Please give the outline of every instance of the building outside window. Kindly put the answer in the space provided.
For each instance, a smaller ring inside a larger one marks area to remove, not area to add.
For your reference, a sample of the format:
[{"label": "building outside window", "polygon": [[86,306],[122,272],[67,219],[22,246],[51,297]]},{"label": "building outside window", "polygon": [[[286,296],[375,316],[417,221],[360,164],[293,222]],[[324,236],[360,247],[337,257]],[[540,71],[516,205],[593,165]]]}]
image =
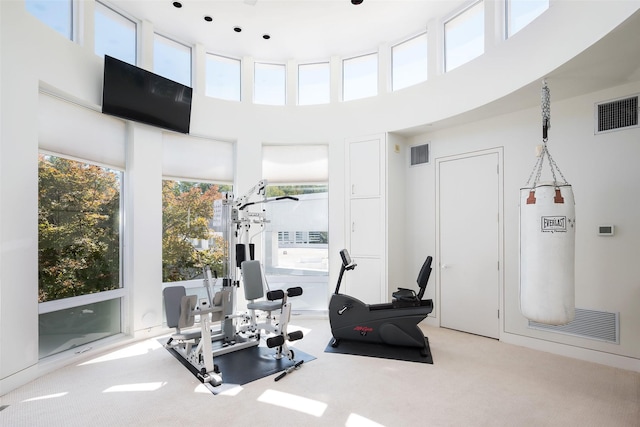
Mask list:
[{"label": "building outside window", "polygon": [[285,105],[286,101],[286,66],[282,64],[259,63],[257,61],[254,65],[254,103],[258,104],[273,105]]},{"label": "building outside window", "polygon": [[549,8],[549,0],[505,0],[506,6],[506,27],[507,31],[506,38],[510,37],[519,31],[543,13]]},{"label": "building outside window", "polygon": [[191,86],[192,65],[191,52],[191,48],[161,35],[156,33],[154,36],[154,73],[187,86]]},{"label": "building outside window", "polygon": [[284,196],[290,196],[296,199],[275,200],[265,204],[264,208],[267,216],[263,237],[264,251],[263,262],[268,284],[273,289],[280,289],[300,285],[304,291],[303,295],[295,298],[294,309],[302,311],[326,311],[329,293],[328,280],[328,242],[329,238],[328,217],[328,147],[324,145],[300,145],[262,145],[262,167],[263,177],[268,183],[266,194],[270,198]]},{"label": "building outside window", "polygon": [[295,310],[314,311],[323,311],[327,308],[329,258],[328,249],[328,187],[325,183],[313,185],[275,185],[267,187],[267,196],[271,197],[288,195],[297,198],[297,201],[286,200],[269,203],[266,207],[268,222],[265,227],[264,238],[264,266],[269,286],[275,289],[285,288],[293,286],[303,286],[304,294],[295,298],[294,306]]},{"label": "building outside window", "polygon": [[100,56],[108,55],[126,62],[132,65],[136,65],[136,42],[137,38],[136,33],[137,26],[135,22],[127,18],[115,11],[99,2],[95,2],[94,26],[95,30],[94,37],[95,42],[94,49],[95,53]]},{"label": "building outside window", "polygon": [[27,11],[50,27],[58,32],[68,39],[73,41],[73,4],[72,0],[25,0],[25,6]]},{"label": "building outside window", "polygon": [[122,171],[42,153],[38,157],[38,214],[39,340],[39,354],[41,358],[101,339],[121,332],[121,299],[123,295],[121,277],[121,205]]},{"label": "building outside window", "polygon": [[445,31],[445,71],[450,71],[468,62],[484,53],[484,1],[479,1],[463,11],[445,23],[444,27]]},{"label": "building outside window", "polygon": [[206,96],[232,101],[241,101],[241,60],[208,53],[206,56]]},{"label": "building outside window", "polygon": [[330,102],[330,65],[327,61],[322,63],[302,64],[298,66],[298,105],[304,105],[325,104]]},{"label": "building outside window", "polygon": [[392,87],[394,91],[410,86],[414,85],[427,80],[427,54],[428,50],[427,45],[427,32],[407,40],[392,47]]},{"label": "building outside window", "polygon": [[343,101],[347,101],[378,95],[378,53],[370,54],[343,60]]}]

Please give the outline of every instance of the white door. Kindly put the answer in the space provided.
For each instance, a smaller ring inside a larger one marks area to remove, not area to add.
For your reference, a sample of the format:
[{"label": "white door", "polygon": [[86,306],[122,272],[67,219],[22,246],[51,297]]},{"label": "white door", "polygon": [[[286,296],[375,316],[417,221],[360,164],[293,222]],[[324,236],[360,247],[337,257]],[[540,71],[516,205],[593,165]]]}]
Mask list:
[{"label": "white door", "polygon": [[380,178],[380,163],[381,143],[380,139],[372,139],[372,140],[353,142],[349,144],[349,170],[350,186],[349,193],[351,197],[356,197],[379,196],[381,187]]},{"label": "white door", "polygon": [[496,151],[437,161],[439,218],[440,310],[440,326],[499,339],[499,190],[499,156]]}]

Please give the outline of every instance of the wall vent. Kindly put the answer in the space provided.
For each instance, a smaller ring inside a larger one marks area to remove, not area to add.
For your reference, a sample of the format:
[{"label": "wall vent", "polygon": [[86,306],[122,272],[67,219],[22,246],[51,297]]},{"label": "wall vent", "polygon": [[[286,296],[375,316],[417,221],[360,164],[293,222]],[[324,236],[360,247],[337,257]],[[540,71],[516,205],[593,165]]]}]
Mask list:
[{"label": "wall vent", "polygon": [[634,96],[596,104],[596,134],[602,133],[614,130],[624,129],[634,127],[638,127],[638,95]]},{"label": "wall vent", "polygon": [[410,165],[412,166],[429,163],[429,144],[422,144],[424,145],[412,146],[411,149],[411,161]]},{"label": "wall vent", "polygon": [[555,326],[529,321],[529,328],[555,332],[570,335],[602,341],[619,344],[619,313],[607,312],[575,308],[575,319],[571,322],[565,325]]}]

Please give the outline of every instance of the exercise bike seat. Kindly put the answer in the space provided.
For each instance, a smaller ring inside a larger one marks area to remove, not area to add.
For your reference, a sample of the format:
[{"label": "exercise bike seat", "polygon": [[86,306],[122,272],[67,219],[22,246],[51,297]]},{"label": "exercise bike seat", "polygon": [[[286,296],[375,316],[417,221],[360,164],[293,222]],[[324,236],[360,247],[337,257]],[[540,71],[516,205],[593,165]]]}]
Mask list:
[{"label": "exercise bike seat", "polygon": [[398,290],[392,293],[393,301],[394,306],[400,307],[407,306],[417,306],[423,304],[421,303],[432,270],[431,266],[432,260],[432,256],[428,256],[424,262],[418,275],[417,280],[419,291],[417,294],[414,290],[406,288],[398,288]]}]

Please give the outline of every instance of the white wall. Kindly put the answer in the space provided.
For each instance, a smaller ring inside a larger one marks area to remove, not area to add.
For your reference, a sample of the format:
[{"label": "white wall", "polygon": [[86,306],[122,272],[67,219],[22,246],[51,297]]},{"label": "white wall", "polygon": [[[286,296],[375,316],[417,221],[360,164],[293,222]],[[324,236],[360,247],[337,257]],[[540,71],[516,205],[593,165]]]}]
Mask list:
[{"label": "white wall", "polygon": [[[407,203],[408,219],[412,232],[425,238],[428,253],[435,253],[435,164],[437,158],[496,147],[504,147],[504,296],[502,340],[535,346],[534,342],[521,339],[525,337],[566,344],[582,349],[589,349],[627,357],[634,360],[616,359],[618,364],[637,369],[640,356],[640,311],[637,303],[640,297],[640,284],[634,264],[640,233],[640,201],[637,196],[640,192],[640,171],[637,160],[640,156],[640,127],[594,135],[594,103],[640,93],[640,81],[562,101],[552,102],[548,147],[559,168],[573,187],[576,203],[576,307],[580,308],[620,313],[620,344],[616,344],[531,329],[519,310],[519,189],[524,187],[536,161],[535,147],[542,143],[540,107],[520,111],[465,125],[424,134],[410,139],[411,144],[430,142],[433,161],[428,166],[407,170],[407,193],[424,194],[424,198],[416,198]],[[597,225],[615,224],[617,233],[612,237],[597,236]],[[587,357],[583,351],[565,349],[561,352],[577,357]],[[434,298],[438,283],[434,281],[427,294]],[[545,177],[550,178],[548,166],[545,162]],[[413,270],[419,269],[418,261],[414,261]]]},{"label": "white wall", "polygon": [[[332,104],[316,106],[263,106],[251,104],[251,57],[244,62],[243,101],[235,103],[205,98],[203,82],[196,80],[191,132],[199,136],[236,141],[236,187],[241,193],[261,179],[261,143],[324,143],[329,145],[330,227],[330,254],[336,254],[344,245],[344,138],[398,130],[440,120],[482,106],[544,76],[604,36],[639,8],[635,2],[553,1],[551,10],[507,42],[492,39],[485,55],[448,74],[431,76],[428,82],[395,93],[383,92],[377,97],[343,103],[337,101],[336,86],[332,90]],[[0,395],[44,372],[43,363],[38,361],[37,252],[37,120],[39,87],[46,87],[64,97],[98,110],[101,101],[102,59],[94,55],[90,36],[84,38],[85,45],[66,40],[25,11],[23,1],[0,1],[0,233]],[[128,306],[127,332],[135,336],[160,325],[160,273],[144,271],[161,266],[159,252],[145,253],[137,247],[140,241],[159,242],[159,232],[154,229],[161,219],[159,174],[161,131],[143,125],[129,124],[127,175],[136,182],[128,184],[129,218],[137,229],[128,233],[127,260],[134,270],[127,270]],[[638,358],[637,348],[628,343],[629,336],[637,333],[628,321],[637,321],[638,312],[630,309],[628,303],[638,293],[626,263],[628,241],[639,228],[630,222],[628,208],[602,188],[617,184],[632,190],[633,171],[616,165],[615,172],[625,171],[625,176],[609,174],[581,182],[587,168],[567,163],[566,177],[576,180],[576,200],[596,204],[584,187],[600,188],[599,195],[613,205],[590,219],[594,224],[602,220],[620,223],[619,240],[611,240],[610,246],[625,241],[614,253],[608,248],[577,252],[580,260],[579,278],[588,284],[578,293],[579,303],[605,309],[611,307],[624,311],[623,343],[616,349],[601,349]],[[517,171],[530,167],[529,148],[521,150],[507,144],[501,127],[508,125],[496,117],[492,127],[485,123],[450,129],[441,135],[454,144],[434,143],[434,156],[465,149],[505,145],[506,176],[514,180],[504,187],[506,194],[519,186],[522,179]],[[430,249],[433,241],[433,191],[428,168],[407,170],[406,220],[420,228],[406,233],[407,272],[418,271],[418,255]],[[509,253],[506,270],[507,334],[534,334],[523,330],[522,322],[513,311],[513,284],[517,266]],[[605,138],[612,143],[591,142],[592,147],[620,145],[622,164],[632,158],[633,138],[623,134]],[[510,117],[514,141],[523,141],[518,132],[535,135],[536,124],[520,112]],[[143,21],[141,65],[152,63],[149,51],[153,24]],[[506,248],[513,251],[514,210],[505,206]],[[563,135],[562,112],[554,107],[553,137]],[[92,3],[83,1],[85,15],[84,30],[91,34]],[[566,123],[587,121],[585,108],[579,117],[568,106]],[[601,254],[619,265],[619,270],[595,262]],[[600,241],[587,233],[579,235],[585,242]],[[339,69],[339,59],[331,58],[334,77]],[[557,147],[558,160],[570,154]],[[337,279],[337,270],[332,268],[331,283]],[[469,138],[476,130],[485,138]],[[201,68],[195,71],[196,79],[203,76]],[[587,158],[599,158],[591,151]],[[563,133],[572,138],[571,130]],[[604,279],[610,284],[605,290]]]}]

